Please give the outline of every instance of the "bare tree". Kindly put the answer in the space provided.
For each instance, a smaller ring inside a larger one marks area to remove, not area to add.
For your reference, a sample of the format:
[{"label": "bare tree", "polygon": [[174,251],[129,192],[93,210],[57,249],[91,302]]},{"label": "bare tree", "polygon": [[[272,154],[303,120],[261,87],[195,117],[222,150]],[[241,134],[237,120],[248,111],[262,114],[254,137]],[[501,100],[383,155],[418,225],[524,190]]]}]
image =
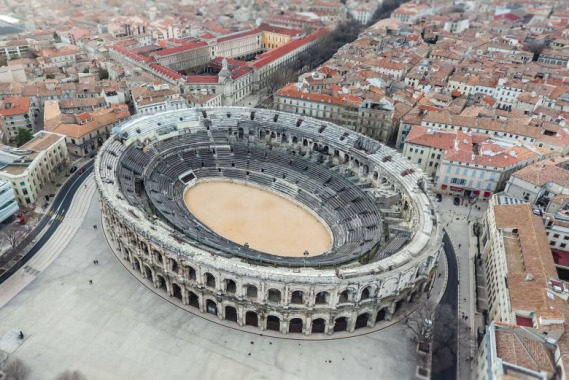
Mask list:
[{"label": "bare tree", "polygon": [[295,71],[291,68],[287,67],[280,70],[277,70],[270,75],[266,82],[266,89],[269,94],[273,94],[277,90],[289,83],[297,80]]},{"label": "bare tree", "polygon": [[25,364],[21,359],[17,358],[12,358],[4,368],[4,370],[7,379],[12,380],[26,380],[28,377],[31,371],[30,367]]},{"label": "bare tree", "polygon": [[24,237],[24,232],[19,229],[16,225],[10,224],[12,225],[10,225],[3,229],[2,233],[4,236],[5,241],[7,242],[12,250],[15,249],[22,240]]},{"label": "bare tree", "polygon": [[414,340],[418,343],[429,344],[432,342],[434,333],[434,325],[436,305],[435,303],[429,300],[425,300],[419,304],[419,307],[410,315],[402,321],[407,328],[412,332]]},{"label": "bare tree", "polygon": [[67,370],[58,375],[55,379],[56,380],[86,380],[86,378],[82,373],[77,370],[73,371]]}]

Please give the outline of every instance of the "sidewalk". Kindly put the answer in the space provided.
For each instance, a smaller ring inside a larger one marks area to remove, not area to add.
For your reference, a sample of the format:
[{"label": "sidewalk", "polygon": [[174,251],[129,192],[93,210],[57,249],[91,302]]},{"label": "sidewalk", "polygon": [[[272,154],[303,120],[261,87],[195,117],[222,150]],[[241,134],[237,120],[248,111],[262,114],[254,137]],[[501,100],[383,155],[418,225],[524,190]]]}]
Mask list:
[{"label": "sidewalk", "polygon": [[473,377],[470,358],[475,355],[476,329],[476,302],[474,262],[476,255],[476,237],[472,238],[472,224],[482,218],[487,207],[488,203],[483,201],[479,201],[473,204],[454,206],[452,196],[443,196],[442,202],[439,203],[442,222],[446,228],[453,244],[457,256],[459,285],[458,294],[458,315],[470,330],[470,339],[474,344],[467,342],[459,344],[457,377],[461,379],[469,379]]},{"label": "sidewalk", "polygon": [[[67,245],[73,237],[81,225],[85,217],[89,205],[96,191],[95,181],[92,176],[86,180],[87,186],[84,191],[76,195],[70,206],[70,208],[62,223],[46,244],[21,268],[3,283],[0,286],[0,308],[5,305],[20,292],[54,261]],[[39,236],[45,232],[42,231]]]}]

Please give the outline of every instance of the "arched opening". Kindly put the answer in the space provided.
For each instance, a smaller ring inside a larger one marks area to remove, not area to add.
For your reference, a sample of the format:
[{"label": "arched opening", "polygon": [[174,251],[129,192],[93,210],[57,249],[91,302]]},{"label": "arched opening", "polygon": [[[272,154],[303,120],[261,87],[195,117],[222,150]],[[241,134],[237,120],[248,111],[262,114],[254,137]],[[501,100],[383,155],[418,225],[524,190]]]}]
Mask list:
[{"label": "arched opening", "polygon": [[227,279],[225,280],[226,284],[226,292],[229,294],[235,294],[236,292],[236,282],[230,279]]},{"label": "arched opening", "polygon": [[149,267],[145,265],[144,268],[144,274],[145,278],[151,282],[153,282],[152,272],[150,268]]},{"label": "arched opening", "polygon": [[211,300],[208,299],[206,303],[206,312],[215,315],[217,315],[217,306],[215,302]]},{"label": "arched opening", "polygon": [[226,306],[225,309],[225,319],[230,321],[237,322],[237,312],[235,308],[231,306]]},{"label": "arched opening", "polygon": [[170,268],[172,272],[177,273],[178,273],[178,263],[173,259],[169,259],[170,261]]},{"label": "arched opening", "polygon": [[349,302],[349,294],[348,290],[345,290],[341,292],[340,291],[338,303],[345,303]]},{"label": "arched opening", "polygon": [[205,274],[206,286],[213,288],[215,288],[216,283],[215,278],[212,274],[208,273]]},{"label": "arched opening", "polygon": [[294,318],[289,321],[289,333],[302,333],[303,322],[302,319],[298,318]]},{"label": "arched opening", "polygon": [[199,308],[199,297],[194,293],[190,291],[189,294],[189,305],[193,307]]},{"label": "arched opening", "polygon": [[267,317],[267,330],[280,331],[280,319],[277,317],[272,315]]},{"label": "arched opening", "polygon": [[182,301],[182,290],[180,286],[178,284],[174,283],[172,285],[172,296]]},{"label": "arched opening", "polygon": [[134,268],[135,270],[140,272],[142,273],[141,269],[140,262],[136,257],[134,260]]},{"label": "arched opening", "polygon": [[379,176],[378,172],[374,172],[373,174],[373,178],[374,180],[378,180],[378,176]]},{"label": "arched opening", "polygon": [[360,300],[366,300],[370,298],[370,292],[369,287],[367,287],[362,291],[361,295]]},{"label": "arched opening", "polygon": [[159,275],[157,277],[157,288],[163,290],[163,291],[167,291],[166,281],[165,280],[163,276]]},{"label": "arched opening", "polygon": [[191,280],[196,280],[196,272],[194,268],[190,266],[186,266],[186,276]]},{"label": "arched opening", "polygon": [[335,332],[339,332],[348,330],[347,329],[348,321],[346,317],[340,317],[335,320],[334,331]]},{"label": "arched opening", "polygon": [[405,302],[404,299],[400,299],[402,300],[399,300],[396,304],[394,312],[398,312],[396,311],[400,310],[404,303]]},{"label": "arched opening", "polygon": [[356,320],[355,329],[357,329],[362,328],[367,326],[368,320],[369,318],[368,313],[364,313],[360,315],[359,315]]},{"label": "arched opening", "polygon": [[291,303],[294,304],[302,304],[303,302],[303,292],[301,291],[293,291],[291,297]]},{"label": "arched opening", "polygon": [[275,289],[269,289],[268,296],[268,301],[274,303],[280,303],[281,299],[281,293],[279,290]]},{"label": "arched opening", "polygon": [[326,326],[326,322],[324,319],[320,318],[313,320],[312,323],[311,333],[324,333],[325,331]]},{"label": "arched opening", "polygon": [[315,304],[322,305],[328,304],[329,300],[329,293],[324,291],[322,292],[317,293],[315,300]]},{"label": "arched opening", "polygon": [[385,320],[387,313],[387,308],[382,308],[384,309],[379,310],[377,314],[376,321],[377,322]]},{"label": "arched opening", "polygon": [[154,251],[154,256],[157,262],[159,263],[163,263],[163,258],[161,254],[157,251]]},{"label": "arched opening", "polygon": [[257,287],[253,285],[249,285],[247,286],[246,295],[248,299],[256,299],[257,297]]},{"label": "arched opening", "polygon": [[293,144],[297,144],[298,142],[298,138],[295,136],[293,136],[292,141]]},{"label": "arched opening", "polygon": [[245,317],[245,324],[249,326],[259,327],[258,326],[258,317],[256,312],[252,311],[247,311]]}]

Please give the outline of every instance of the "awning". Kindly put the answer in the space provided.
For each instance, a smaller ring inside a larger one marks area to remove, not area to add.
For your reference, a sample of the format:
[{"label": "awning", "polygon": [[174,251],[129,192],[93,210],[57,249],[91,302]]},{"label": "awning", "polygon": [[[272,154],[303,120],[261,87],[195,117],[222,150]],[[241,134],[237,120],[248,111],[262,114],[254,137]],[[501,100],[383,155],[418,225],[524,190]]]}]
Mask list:
[{"label": "awning", "polygon": [[484,192],[484,197],[490,197],[491,196],[491,192],[487,191]]},{"label": "awning", "polygon": [[441,187],[444,191],[445,188],[446,190],[448,186],[446,184],[442,184]]},{"label": "awning", "polygon": [[518,326],[533,327],[533,320],[534,319],[517,315],[516,316],[516,323]]},{"label": "awning", "polygon": [[475,195],[479,195],[480,194],[480,190],[474,190],[473,194]]},{"label": "awning", "polygon": [[452,186],[449,188],[453,191],[463,191],[463,188],[459,187]]}]

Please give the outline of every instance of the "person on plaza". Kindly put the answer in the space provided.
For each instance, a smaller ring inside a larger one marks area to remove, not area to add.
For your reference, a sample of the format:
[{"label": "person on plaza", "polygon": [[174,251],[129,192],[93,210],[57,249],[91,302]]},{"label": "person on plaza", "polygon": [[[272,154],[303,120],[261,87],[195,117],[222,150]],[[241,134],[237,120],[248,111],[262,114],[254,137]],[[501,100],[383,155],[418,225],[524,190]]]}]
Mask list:
[{"label": "person on plaza", "polygon": [[92,285],[93,281],[92,283],[92,280],[89,280],[89,284]]},{"label": "person on plaza", "polygon": [[22,331],[20,331],[19,334],[19,339],[23,340],[24,339],[24,335]]}]

